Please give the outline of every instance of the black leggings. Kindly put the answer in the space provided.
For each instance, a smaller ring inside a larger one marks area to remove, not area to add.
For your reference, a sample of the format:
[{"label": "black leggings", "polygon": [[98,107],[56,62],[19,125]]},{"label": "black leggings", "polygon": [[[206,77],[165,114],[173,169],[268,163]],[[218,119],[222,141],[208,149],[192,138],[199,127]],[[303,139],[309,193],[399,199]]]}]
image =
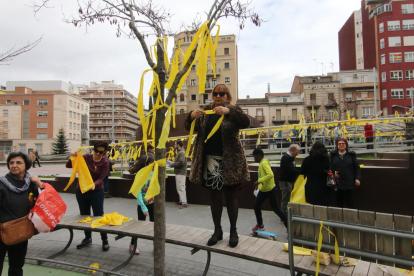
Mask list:
[{"label": "black leggings", "polygon": [[263,220],[261,211],[261,207],[265,200],[269,199],[271,206],[273,210],[280,218],[283,222],[286,228],[287,226],[287,219],[285,215],[280,209],[278,206],[277,196],[276,185],[271,191],[267,192],[265,192],[259,191],[254,205],[254,209],[258,225],[263,225]]},{"label": "black leggings", "polygon": [[352,198],[352,194],[353,190],[338,190],[337,193],[337,203],[338,207],[343,208],[345,207],[344,202],[345,200],[347,207],[347,208],[354,209],[353,201]]},{"label": "black leggings", "polygon": [[226,187],[224,187],[220,190],[211,190],[211,203],[210,203],[213,222],[216,228],[221,228],[221,221],[223,206],[222,194],[224,194],[226,200],[228,216],[230,221],[231,229],[236,229],[237,220],[238,216],[238,204],[237,195],[235,190],[229,189]]},{"label": "black leggings", "polygon": [[[154,204],[148,204],[150,205],[146,205],[148,212],[149,218],[151,222],[154,222]],[[142,221],[146,221],[146,217],[147,218],[144,214],[140,205],[137,206],[138,220]],[[131,245],[134,244],[134,238],[131,238]]]},{"label": "black leggings", "polygon": [[[25,258],[27,250],[28,240],[18,244],[9,246],[5,244],[0,240],[0,274],[1,274],[6,253],[7,251],[8,255],[9,265],[9,270],[7,275],[15,276],[23,276],[23,267],[25,262]],[[4,272],[3,275],[6,275]]]}]

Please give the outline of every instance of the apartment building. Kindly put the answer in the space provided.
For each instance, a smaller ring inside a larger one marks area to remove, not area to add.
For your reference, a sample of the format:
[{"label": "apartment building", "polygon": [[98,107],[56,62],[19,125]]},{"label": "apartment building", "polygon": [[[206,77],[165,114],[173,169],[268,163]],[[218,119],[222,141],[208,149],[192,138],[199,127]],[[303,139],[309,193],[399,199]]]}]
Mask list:
[{"label": "apartment building", "polygon": [[88,116],[89,104],[80,98],[79,95],[69,93],[69,84],[61,81],[11,81],[6,83],[6,93],[0,95],[0,108],[1,120],[0,151],[4,151],[6,154],[12,151],[18,151],[27,152],[28,149],[33,148],[37,149],[41,154],[48,154],[52,153],[52,145],[58,133],[60,128],[64,128],[69,144],[69,149],[74,152],[79,146],[86,145],[88,138],[84,134],[87,130],[87,126],[82,128],[82,117]]},{"label": "apartment building", "polygon": [[88,85],[75,85],[79,91],[80,97],[89,103],[90,107],[89,127],[90,143],[92,144],[97,141],[118,142],[127,142],[134,141],[136,137],[135,132],[139,125],[139,117],[137,114],[137,98],[124,89],[123,85],[116,84],[114,81],[103,81],[100,83],[92,82]]},{"label": "apartment building", "polygon": [[[368,69],[377,68],[379,77],[378,86],[378,96],[381,108],[384,114],[393,114],[397,109],[400,113],[413,105],[411,100],[414,89],[414,0],[363,0],[359,11],[354,12],[345,23],[338,34],[339,42],[340,70],[345,71],[360,69]],[[400,107],[395,107],[395,105],[405,107],[405,109]]]},{"label": "apartment building", "polygon": [[[177,92],[177,96],[176,105],[177,113],[182,114],[196,109],[205,104],[212,102],[212,90],[216,84],[223,83],[227,84],[229,86],[232,96],[234,104],[238,98],[238,57],[236,39],[235,35],[220,35],[218,38],[218,45],[216,51],[215,61],[216,69],[216,77],[214,77],[210,56],[208,58],[208,66],[205,90],[204,94],[199,94],[198,84],[199,80],[196,74],[197,64],[192,67],[186,81],[181,90]],[[187,50],[193,39],[193,34],[189,34],[186,32],[182,32],[174,37],[175,45],[178,45],[179,39],[182,42],[181,47],[184,53]],[[180,64],[182,61],[182,55],[180,55]],[[212,40],[216,39],[214,36]]]}]

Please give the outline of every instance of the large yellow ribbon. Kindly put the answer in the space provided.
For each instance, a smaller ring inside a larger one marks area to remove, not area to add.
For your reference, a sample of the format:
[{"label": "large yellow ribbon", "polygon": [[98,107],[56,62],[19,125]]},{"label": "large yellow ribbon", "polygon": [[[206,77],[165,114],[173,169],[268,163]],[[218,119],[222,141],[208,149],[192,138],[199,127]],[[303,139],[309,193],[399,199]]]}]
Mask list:
[{"label": "large yellow ribbon", "polygon": [[118,212],[112,212],[114,213],[106,214],[105,214],[100,218],[92,221],[91,226],[91,228],[94,228],[105,225],[118,226],[122,225],[122,223],[128,221],[132,220],[132,218],[129,218],[119,214]]},{"label": "large yellow ribbon", "polygon": [[315,275],[317,276],[319,272],[319,255],[322,245],[322,238],[323,240],[322,229],[325,228],[335,239],[335,254],[337,262],[338,264],[339,262],[339,249],[337,239],[334,233],[331,232],[328,228],[323,225],[323,221],[320,221],[320,228],[318,242],[318,249],[317,260],[316,269],[316,273]]},{"label": "large yellow ribbon", "polygon": [[95,185],[85,160],[83,156],[78,152],[77,156],[72,156],[70,157],[72,164],[72,173],[69,182],[65,188],[64,187],[64,191],[66,191],[74,181],[76,176],[76,173],[78,173],[78,177],[79,185],[81,192],[84,193],[90,190],[95,187]]},{"label": "large yellow ribbon", "polygon": [[151,176],[151,171],[154,170],[148,189],[144,198],[147,199],[154,197],[160,193],[160,188],[158,180],[158,167],[166,167],[166,159],[162,159],[153,162],[153,163],[139,170],[135,177],[134,181],[129,192],[137,198],[140,191],[145,184]]}]

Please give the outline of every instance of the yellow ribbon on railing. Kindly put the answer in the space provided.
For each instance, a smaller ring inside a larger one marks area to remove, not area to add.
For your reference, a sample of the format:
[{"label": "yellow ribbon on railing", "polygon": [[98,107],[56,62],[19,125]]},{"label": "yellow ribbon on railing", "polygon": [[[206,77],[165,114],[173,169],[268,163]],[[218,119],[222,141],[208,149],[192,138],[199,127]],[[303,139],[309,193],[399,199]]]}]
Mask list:
[{"label": "yellow ribbon on railing", "polygon": [[339,262],[339,249],[337,239],[334,233],[333,233],[327,228],[323,225],[323,221],[320,221],[320,228],[318,242],[317,255],[316,274],[314,275],[318,276],[319,270],[319,255],[322,245],[322,238],[323,240],[322,229],[325,228],[335,239],[335,254],[337,262],[338,264]]},{"label": "yellow ribbon on railing", "polygon": [[312,104],[312,110],[311,113],[312,111],[311,117],[312,115],[312,121],[314,124],[315,120],[315,114],[314,107]]},{"label": "yellow ribbon on railing", "polygon": [[145,184],[151,176],[151,171],[154,170],[148,189],[145,196],[145,199],[149,199],[156,196],[160,193],[160,188],[158,180],[158,167],[166,167],[166,159],[162,159],[155,161],[151,164],[139,170],[135,177],[134,181],[129,192],[137,198],[140,191]]},{"label": "yellow ribbon on railing", "polygon": [[166,159],[168,160],[171,160],[172,162],[174,155],[174,149],[172,146],[168,152],[167,151],[167,155]]},{"label": "yellow ribbon on railing", "polygon": [[75,179],[76,175],[77,172],[78,174],[78,180],[80,189],[82,193],[84,193],[90,190],[95,187],[95,185],[87,165],[83,156],[83,155],[78,152],[77,156],[72,156],[70,157],[72,164],[72,173],[69,182],[65,188],[62,190],[66,191],[68,189]]}]

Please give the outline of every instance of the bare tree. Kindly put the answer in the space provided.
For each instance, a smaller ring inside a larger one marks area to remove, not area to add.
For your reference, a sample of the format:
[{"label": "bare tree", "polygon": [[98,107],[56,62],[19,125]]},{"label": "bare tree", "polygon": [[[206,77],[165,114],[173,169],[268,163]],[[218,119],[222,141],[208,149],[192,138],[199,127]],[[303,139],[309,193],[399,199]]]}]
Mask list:
[{"label": "bare tree", "polygon": [[[108,23],[116,26],[116,36],[126,35],[131,38],[136,38],[140,44],[149,67],[153,69],[159,79],[159,86],[154,95],[160,94],[161,98],[166,105],[170,106],[182,79],[187,73],[196,56],[197,46],[192,51],[190,56],[181,66],[167,95],[165,95],[165,85],[169,77],[164,54],[166,50],[162,39],[173,34],[166,26],[171,20],[172,16],[166,8],[155,4],[150,0],[140,2],[133,0],[87,0],[78,2],[79,7],[77,15],[65,18],[66,22],[78,27],[84,26],[88,28],[96,23]],[[158,176],[160,187],[160,194],[155,197],[154,251],[154,275],[165,275],[165,231],[166,227],[165,220],[165,167],[161,167]],[[243,3],[238,0],[213,0],[214,2],[206,15],[204,22],[208,21],[208,31],[212,29],[216,21],[223,17],[231,17],[237,19],[240,29],[244,29],[246,21],[250,20],[254,25],[259,26],[263,21],[250,7],[250,2]],[[155,134],[156,158],[158,160],[165,158],[166,150],[157,148],[168,108],[163,106],[156,110]],[[150,50],[144,38],[150,35],[154,35],[159,38],[156,46],[157,58],[155,62],[152,58]],[[196,32],[201,23],[201,19],[196,19],[186,28],[188,32]],[[35,11],[48,4],[50,0],[40,0],[40,4],[33,6]],[[210,32],[206,32],[203,36],[209,36]]]},{"label": "bare tree", "polygon": [[11,62],[15,57],[31,50],[39,44],[42,39],[42,37],[40,37],[40,38],[32,43],[28,42],[28,44],[27,45],[16,50],[15,51],[15,46],[10,49],[4,53],[1,53],[0,56],[0,65],[9,65],[11,64],[7,62]]}]

